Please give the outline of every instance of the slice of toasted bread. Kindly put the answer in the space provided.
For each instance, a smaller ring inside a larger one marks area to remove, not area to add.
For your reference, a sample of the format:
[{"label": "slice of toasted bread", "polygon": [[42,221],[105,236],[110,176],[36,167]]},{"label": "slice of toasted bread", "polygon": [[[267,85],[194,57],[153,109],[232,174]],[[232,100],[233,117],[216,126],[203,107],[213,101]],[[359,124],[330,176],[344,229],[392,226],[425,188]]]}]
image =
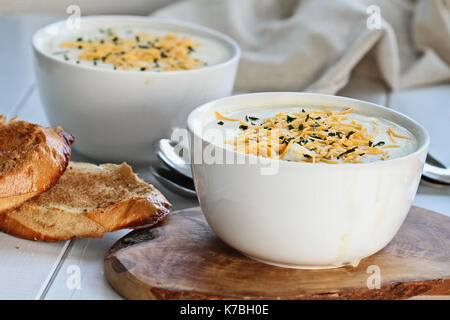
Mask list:
[{"label": "slice of toasted bread", "polygon": [[120,165],[108,164],[98,166],[91,164],[78,162],[70,162],[66,171],[52,189],[28,201],[18,208],[0,214],[0,230],[13,235],[27,239],[47,241],[55,241],[83,237],[102,237],[105,233],[125,228],[141,228],[150,226],[156,223],[170,212],[170,204],[162,194],[155,188],[142,180],[134,174],[130,166],[124,163]]},{"label": "slice of toasted bread", "polygon": [[2,116],[0,116],[0,213],[18,206],[27,200],[49,189],[54,185],[65,170],[69,161],[71,149],[70,147],[74,140],[73,136],[63,131],[61,127],[53,128],[48,128],[22,121],[8,121]]}]

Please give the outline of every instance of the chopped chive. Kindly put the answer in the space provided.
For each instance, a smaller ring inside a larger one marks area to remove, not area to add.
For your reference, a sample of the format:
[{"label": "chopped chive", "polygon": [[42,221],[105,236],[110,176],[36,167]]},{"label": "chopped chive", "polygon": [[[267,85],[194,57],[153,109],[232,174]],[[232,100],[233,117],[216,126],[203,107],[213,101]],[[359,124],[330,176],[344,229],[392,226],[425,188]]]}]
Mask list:
[{"label": "chopped chive", "polygon": [[291,118],[288,114],[286,119],[287,123],[290,123],[296,119],[297,118],[292,117]]},{"label": "chopped chive", "polygon": [[110,51],[109,53],[108,53],[101,58],[103,63],[104,61],[105,63],[105,61],[108,57],[108,56],[112,54]]},{"label": "chopped chive", "polygon": [[337,158],[339,159],[343,156],[350,153],[355,151],[357,148],[358,147],[354,147],[354,148],[348,150],[338,155]]},{"label": "chopped chive", "polygon": [[308,141],[308,139],[304,139],[303,137],[300,137],[300,141],[298,141],[298,144],[302,145],[300,144],[304,143],[307,143]]},{"label": "chopped chive", "polygon": [[351,131],[347,134],[346,139],[349,139],[350,136],[356,132],[353,131]]}]

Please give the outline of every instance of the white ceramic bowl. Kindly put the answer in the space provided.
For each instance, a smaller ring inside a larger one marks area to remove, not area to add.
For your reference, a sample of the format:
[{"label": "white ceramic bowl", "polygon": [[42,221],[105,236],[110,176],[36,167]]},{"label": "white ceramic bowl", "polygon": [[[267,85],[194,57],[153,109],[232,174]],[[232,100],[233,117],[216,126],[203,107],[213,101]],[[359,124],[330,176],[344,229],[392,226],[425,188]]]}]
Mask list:
[{"label": "white ceramic bowl", "polygon": [[152,143],[155,139],[169,136],[173,127],[184,126],[188,113],[197,105],[231,94],[240,55],[239,46],[229,37],[207,28],[161,19],[132,16],[93,16],[81,18],[81,29],[130,26],[138,28],[161,28],[209,38],[219,42],[230,51],[230,58],[222,63],[193,70],[162,72],[147,72],[123,70],[109,70],[67,62],[48,53],[43,48],[47,41],[62,34],[72,33],[79,34],[80,30],[69,30],[65,20],[44,27],[35,33],[32,40],[35,59],[35,68],[39,93],[49,121],[53,125],[60,125],[76,136],[75,149],[84,155],[104,161],[116,161],[147,162],[152,155]]},{"label": "white ceramic bowl", "polygon": [[[335,96],[301,93],[262,93],[228,97],[204,104],[193,111],[188,117],[188,128],[194,139],[194,146],[213,146],[204,136],[202,131],[207,123],[213,119],[215,110],[225,114],[229,112],[257,107],[292,106],[354,108],[357,113],[388,119],[408,129],[418,139],[417,151],[402,157],[379,162],[356,164],[313,164],[265,159],[263,164],[256,156],[239,154],[245,159],[246,164],[207,164],[198,157],[192,165],[195,184],[203,213],[210,226],[223,241],[248,256],[260,261],[279,266],[299,268],[329,268],[358,263],[360,259],[373,254],[387,245],[399,229],[409,210],[417,190],[429,143],[429,136],[425,129],[415,121],[393,110],[367,102]],[[278,168],[276,174],[262,175],[261,168],[271,166]],[[229,159],[238,155],[235,151],[216,146]]]}]

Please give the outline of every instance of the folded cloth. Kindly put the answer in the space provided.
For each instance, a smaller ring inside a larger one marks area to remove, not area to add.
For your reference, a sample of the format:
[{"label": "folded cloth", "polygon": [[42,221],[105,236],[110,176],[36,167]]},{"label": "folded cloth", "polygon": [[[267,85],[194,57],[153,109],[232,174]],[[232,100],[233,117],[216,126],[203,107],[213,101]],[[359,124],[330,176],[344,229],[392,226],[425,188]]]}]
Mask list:
[{"label": "folded cloth", "polygon": [[352,74],[381,79],[393,90],[431,84],[450,80],[450,0],[265,0],[191,0],[176,3],[154,12],[154,16],[186,21],[203,25],[220,31],[234,38],[239,44],[243,52],[235,87],[239,91],[309,91],[333,94],[346,85]]}]

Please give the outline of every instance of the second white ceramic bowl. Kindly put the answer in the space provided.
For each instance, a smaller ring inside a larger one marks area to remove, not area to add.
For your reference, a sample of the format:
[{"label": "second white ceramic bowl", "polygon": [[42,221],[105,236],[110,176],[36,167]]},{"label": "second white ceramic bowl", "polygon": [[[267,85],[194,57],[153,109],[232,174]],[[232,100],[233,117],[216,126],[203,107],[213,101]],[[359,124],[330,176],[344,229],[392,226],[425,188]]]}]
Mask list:
[{"label": "second white ceramic bowl", "polygon": [[[229,37],[207,28],[161,19],[133,16],[94,16],[81,18],[81,30],[70,30],[64,20],[47,26],[36,32],[32,40],[34,49],[36,78],[40,96],[48,118],[52,125],[59,125],[76,136],[75,149],[84,155],[104,161],[148,162],[152,155],[152,143],[155,139],[169,136],[173,127],[184,126],[188,113],[197,105],[231,94],[237,69],[240,53],[238,45]],[[55,57],[45,50],[46,42],[63,34],[81,34],[83,29],[102,28],[119,28],[124,27],[167,29],[174,32],[179,31],[212,39],[224,46],[230,53],[230,58],[224,62],[194,70],[162,72],[150,72],[110,70],[75,64]]]},{"label": "second white ceramic bowl", "polygon": [[[205,126],[215,119],[214,111],[224,114],[239,110],[263,107],[289,106],[354,108],[356,113],[387,119],[407,128],[418,140],[417,151],[399,158],[371,163],[353,164],[315,164],[265,159],[264,164],[251,155],[243,155],[245,163],[219,164],[194,156],[192,167],[197,192],[202,210],[207,221],[216,234],[226,243],[250,257],[274,265],[298,268],[329,268],[358,263],[360,259],[376,253],[390,242],[401,226],[410,208],[419,183],[429,143],[429,136],[425,129],[415,121],[395,111],[367,102],[335,96],[301,93],[262,93],[229,97],[208,103],[194,110],[188,117],[188,127],[194,138],[194,148],[201,145],[205,149],[212,146],[223,152],[225,159],[236,159],[236,152],[211,143],[204,135]],[[276,169],[274,174],[263,174],[261,170],[273,165]]]}]

